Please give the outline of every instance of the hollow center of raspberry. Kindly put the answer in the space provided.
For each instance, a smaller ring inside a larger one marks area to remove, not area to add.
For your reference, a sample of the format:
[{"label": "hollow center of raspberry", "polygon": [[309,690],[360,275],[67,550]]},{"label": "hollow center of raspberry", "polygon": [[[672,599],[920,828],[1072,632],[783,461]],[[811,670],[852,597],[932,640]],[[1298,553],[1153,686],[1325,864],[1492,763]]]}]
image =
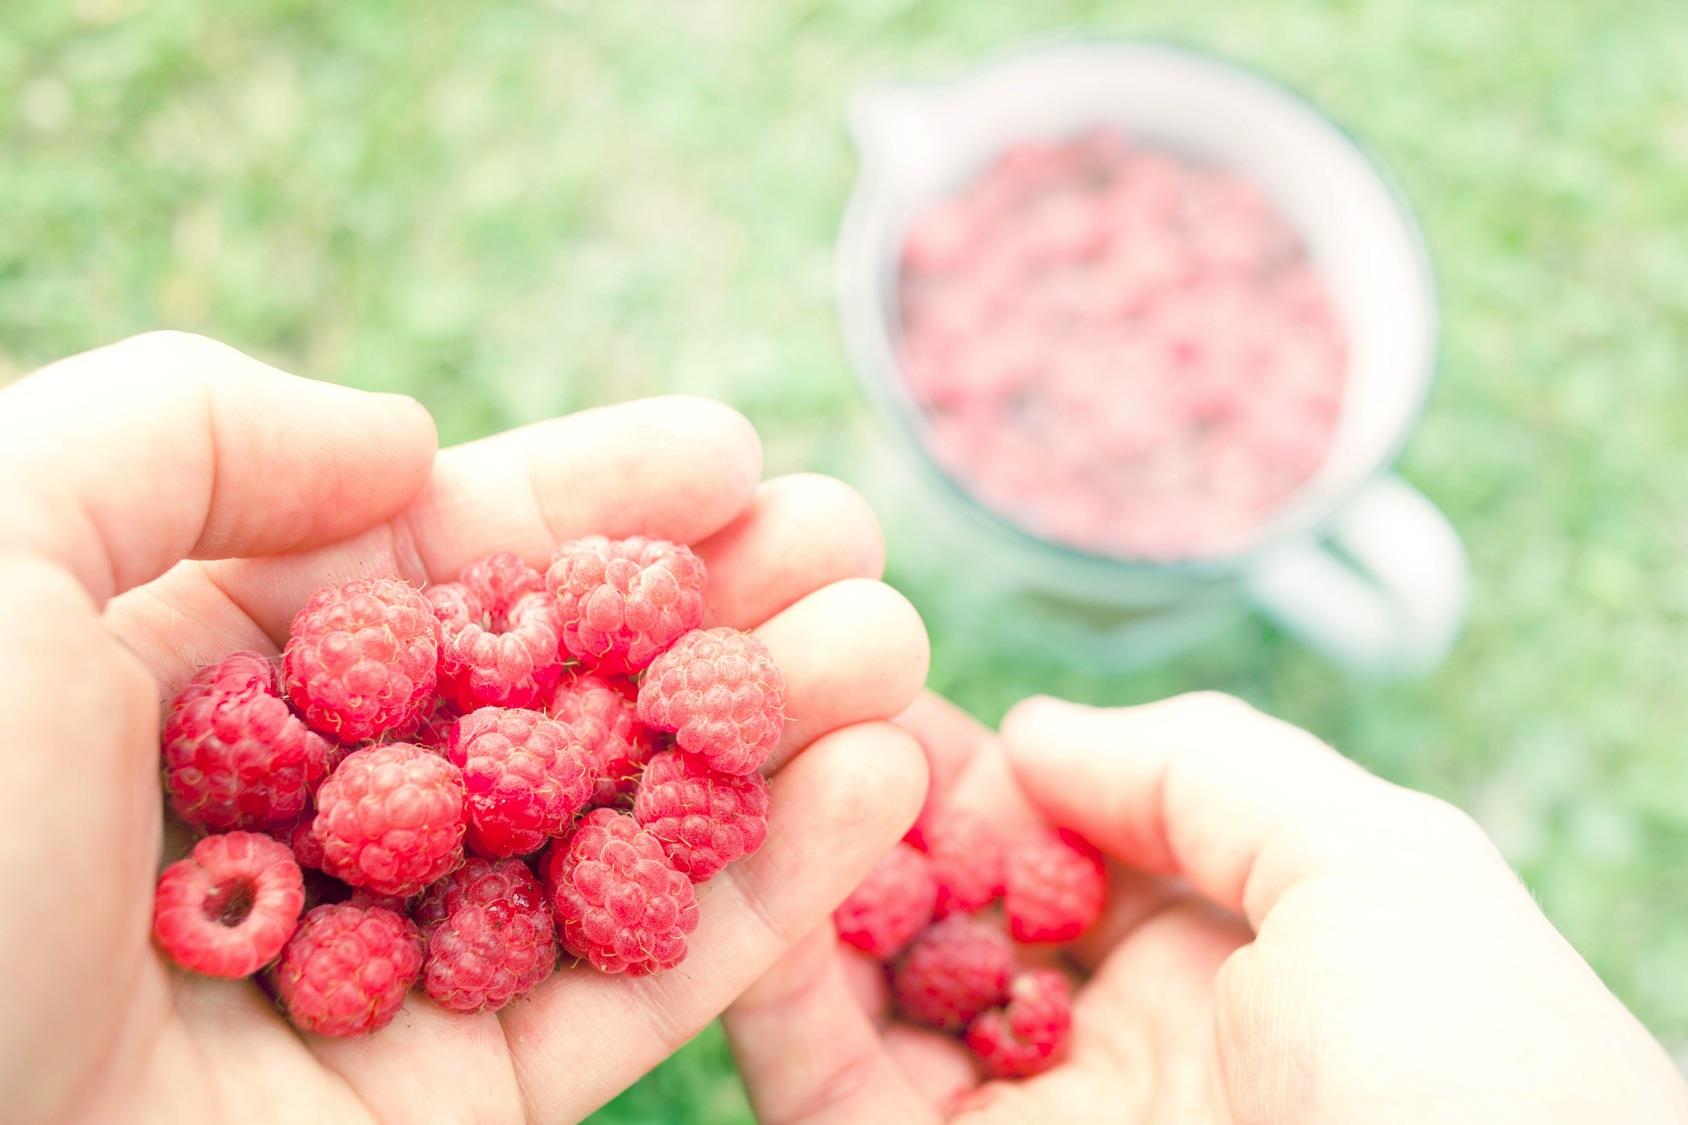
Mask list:
[{"label": "hollow center of raspberry", "polygon": [[207,917],[226,927],[236,927],[243,923],[250,914],[254,904],[255,889],[250,880],[241,879],[220,885],[207,897],[204,908]]},{"label": "hollow center of raspberry", "polygon": [[478,621],[479,627],[485,632],[495,635],[502,635],[510,629],[508,616],[502,612],[484,611]]}]

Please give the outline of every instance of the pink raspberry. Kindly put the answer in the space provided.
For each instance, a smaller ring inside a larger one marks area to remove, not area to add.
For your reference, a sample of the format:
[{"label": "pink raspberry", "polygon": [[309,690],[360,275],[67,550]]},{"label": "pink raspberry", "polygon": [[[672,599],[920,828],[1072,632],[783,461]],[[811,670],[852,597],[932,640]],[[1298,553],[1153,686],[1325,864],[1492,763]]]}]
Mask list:
[{"label": "pink raspberry", "polygon": [[274,978],[277,994],[291,1022],[299,1029],[321,1035],[339,1037],[368,1034],[389,1024],[397,1013],[410,986],[416,981],[423,959],[423,941],[414,923],[392,910],[344,903],[316,907],[305,915],[276,968]]},{"label": "pink raspberry", "polygon": [[1005,849],[1003,840],[994,826],[981,817],[964,809],[942,808],[931,812],[918,827],[918,845],[929,857],[938,888],[934,917],[941,920],[953,913],[972,913],[983,909],[1003,894],[1005,879]]},{"label": "pink raspberry", "polygon": [[346,744],[372,739],[389,732],[407,734],[430,707],[436,683],[441,629],[426,598],[411,586],[392,578],[356,579],[317,590],[294,618],[281,665],[285,694],[313,728]]},{"label": "pink raspberry", "polygon": [[442,634],[438,671],[440,695],[462,712],[484,706],[531,707],[551,693],[561,673],[562,612],[554,596],[544,589],[544,578],[513,553],[501,551],[465,568],[458,582],[433,586],[424,592],[441,624]]},{"label": "pink raspberry", "polygon": [[304,896],[301,871],[286,846],[264,834],[233,832],[201,839],[186,858],[168,866],[159,876],[155,898],[153,932],[156,942],[172,960],[186,969],[209,976],[239,979],[254,972],[279,954],[298,922]]},{"label": "pink raspberry", "polygon": [[712,768],[727,774],[747,774],[758,769],[778,743],[784,726],[783,680],[764,643],[749,634],[725,626],[688,633],[652,663],[641,682],[638,700],[638,715],[648,726],[675,733],[679,748],[706,759]]},{"label": "pink raspberry", "polygon": [[642,536],[617,541],[593,535],[560,546],[546,576],[548,587],[556,594],[563,616],[563,651],[607,676],[638,672],[679,637],[700,624],[704,615],[705,565],[688,547]]},{"label": "pink raspberry", "polygon": [[568,840],[556,844],[542,868],[562,944],[572,955],[585,958],[601,972],[646,975],[678,966],[687,954],[686,936],[698,927],[699,912],[691,881],[669,864],[660,841],[625,814],[602,808],[586,814]]},{"label": "pink raspberry", "polygon": [[166,786],[174,809],[187,823],[217,831],[269,827],[295,818],[306,809],[311,794],[329,769],[329,744],[291,712],[279,692],[273,661],[255,652],[238,652],[200,670],[172,702],[162,731],[162,752]]},{"label": "pink raspberry", "polygon": [[1021,942],[1063,942],[1073,940],[1090,927],[1100,915],[1106,894],[1106,876],[1098,851],[1077,834],[1065,829],[1054,832],[1040,832],[1018,841],[1007,852],[1004,904],[1014,938]]},{"label": "pink raspberry", "polygon": [[728,864],[754,853],[766,840],[770,789],[761,774],[731,775],[712,770],[704,761],[672,749],[653,756],[646,766],[633,803],[634,816],[645,830],[660,840],[672,865],[696,883],[706,882]]},{"label": "pink raspberry", "polygon": [[427,890],[412,914],[427,940],[422,982],[429,996],[448,1010],[468,1012],[497,1009],[534,988],[553,971],[558,956],[551,907],[539,882],[519,859],[472,859]]},{"label": "pink raspberry", "polygon": [[574,817],[594,791],[592,762],[583,740],[567,725],[534,711],[485,707],[460,719],[445,750],[447,760],[460,768],[467,793],[468,843],[477,853],[494,858],[536,852],[549,837],[564,835]]},{"label": "pink raspberry", "polygon": [[636,690],[628,680],[608,680],[595,675],[580,675],[561,682],[547,709],[550,716],[568,724],[582,739],[594,761],[595,791],[588,804],[592,807],[610,807],[625,804],[634,794],[643,765],[656,749],[657,736],[637,720],[635,701]]},{"label": "pink raspberry", "polygon": [[966,1044],[981,1061],[988,1076],[995,1078],[1021,1078],[1041,1073],[1059,1061],[1071,1033],[1072,1005],[1068,983],[1060,973],[1050,970],[1028,970],[1015,976],[1009,987],[1007,1007],[988,1009],[973,1020],[966,1033]]},{"label": "pink raspberry", "polygon": [[1011,941],[997,928],[971,915],[954,915],[925,929],[904,951],[892,973],[892,994],[899,1010],[909,1020],[950,1032],[961,1032],[979,1013],[1003,1001],[1015,966]]},{"label": "pink raspberry", "polygon": [[456,867],[463,859],[465,786],[461,771],[449,761],[411,743],[389,743],[352,752],[319,789],[314,832],[322,844],[325,873],[377,893],[408,897]]},{"label": "pink raspberry", "polygon": [[928,858],[907,843],[899,842],[869,873],[832,916],[838,936],[846,943],[883,961],[894,956],[932,920],[938,889]]}]

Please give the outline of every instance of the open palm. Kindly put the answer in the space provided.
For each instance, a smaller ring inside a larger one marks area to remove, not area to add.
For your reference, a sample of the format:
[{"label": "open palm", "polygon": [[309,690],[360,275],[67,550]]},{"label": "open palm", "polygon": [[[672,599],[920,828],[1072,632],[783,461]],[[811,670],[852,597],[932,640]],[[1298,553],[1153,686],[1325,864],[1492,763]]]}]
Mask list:
[{"label": "open palm", "polygon": [[[925,678],[926,640],[913,609],[876,579],[883,554],[877,525],[858,497],[824,477],[788,477],[760,484],[760,446],[745,420],[710,401],[671,398],[590,411],[437,453],[433,422],[416,402],[293,379],[210,341],[162,333],[70,359],[0,392],[0,713],[7,718],[6,783],[0,786],[0,945],[8,994],[0,1016],[0,1080],[11,1120],[565,1120],[588,1113],[691,1037],[845,895],[913,817],[925,791],[925,765],[916,743],[884,719],[904,708]],[[559,540],[590,533],[654,535],[692,544],[710,566],[709,623],[755,629],[786,675],[789,724],[773,760],[770,834],[763,850],[698,890],[703,917],[683,966],[653,978],[625,979],[567,967],[499,1014],[448,1014],[416,993],[392,1026],[367,1039],[329,1040],[294,1032],[255,984],[192,977],[173,970],[149,943],[152,887],[161,854],[180,850],[158,794],[158,707],[201,665],[239,648],[276,652],[292,614],[316,586],[358,575],[395,574],[414,582],[445,580],[481,554],[508,548],[541,565]]]},{"label": "open palm", "polygon": [[729,1011],[728,1032],[763,1121],[1127,1122],[1160,1125],[1688,1121],[1688,1091],[1664,1054],[1547,922],[1475,823],[1448,805],[1379,781],[1310,736],[1223,696],[1195,695],[1137,708],[1101,711],[1044,700],[1027,701],[1005,718],[1000,739],[945,703],[927,696],[903,718],[930,755],[935,800],[973,809],[1009,830],[1041,821],[1077,828],[1113,859],[1109,903],[1098,926],[1056,960],[1078,980],[1070,1052],[1051,1070],[1025,1081],[981,1083],[960,1042],[891,1018],[879,969],[818,928]]}]

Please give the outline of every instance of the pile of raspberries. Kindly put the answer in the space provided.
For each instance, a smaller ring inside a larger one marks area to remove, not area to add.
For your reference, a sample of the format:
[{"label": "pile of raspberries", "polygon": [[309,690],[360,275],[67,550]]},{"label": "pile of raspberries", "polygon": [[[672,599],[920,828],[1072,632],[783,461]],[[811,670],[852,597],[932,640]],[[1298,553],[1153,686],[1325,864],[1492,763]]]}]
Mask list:
[{"label": "pile of raspberries", "polygon": [[259,973],[295,1027],[330,1037],[367,1034],[389,1024],[414,985],[448,1010],[494,1011],[539,985],[566,953],[606,973],[651,974],[678,966],[700,917],[695,887],[764,843],[770,791],[759,770],[780,739],[784,721],[783,681],[762,642],[733,628],[704,628],[706,567],[690,549],[657,539],[592,536],[562,545],[544,574],[505,552],[467,566],[458,581],[419,589],[394,578],[358,578],[318,590],[294,618],[281,660],[241,651],[201,670],[169,706],[161,736],[164,788],[177,815],[208,834],[157,880],[153,934],[162,951],[187,970],[228,979]]},{"label": "pile of raspberries", "polygon": [[1019,968],[1016,947],[1055,946],[1074,941],[1094,924],[1101,913],[1107,890],[1105,867],[1097,849],[1069,830],[1043,829],[1005,840],[992,823],[959,807],[927,814],[874,869],[833,915],[840,939],[884,963],[895,1009],[911,1022],[961,1036],[992,1078],[1029,1078],[1061,1060],[1071,1032],[1072,1002],[1068,979],[1054,968]]}]

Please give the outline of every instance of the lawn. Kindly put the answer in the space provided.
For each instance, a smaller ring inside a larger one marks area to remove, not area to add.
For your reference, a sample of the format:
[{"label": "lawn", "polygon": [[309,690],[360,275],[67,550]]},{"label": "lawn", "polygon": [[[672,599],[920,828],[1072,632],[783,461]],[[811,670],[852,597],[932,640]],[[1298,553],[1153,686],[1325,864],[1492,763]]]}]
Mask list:
[{"label": "lawn", "polygon": [[[815,466],[855,477],[875,428],[844,360],[831,309],[831,242],[855,166],[840,115],[849,90],[871,75],[941,73],[1028,36],[1075,24],[1189,40],[1254,63],[1301,87],[1378,148],[1422,214],[1441,277],[1445,322],[1440,383],[1401,467],[1462,529],[1476,573],[1471,626],[1446,667],[1417,683],[1351,682],[1257,621],[1154,670],[1119,673],[1028,654],[1002,636],[937,634],[932,682],[988,721],[1031,690],[1125,703],[1193,687],[1224,688],[1321,733],[1375,771],[1462,803],[1487,825],[1552,917],[1618,994],[1688,1062],[1688,386],[1681,369],[1688,352],[1688,27],[1679,0],[1543,0],[1522,13],[1510,0],[989,5],[905,0],[511,4],[394,2],[11,0],[0,26],[0,382],[57,355],[158,325],[208,332],[304,374],[423,398],[449,441],[599,402],[682,388],[728,399],[762,427],[772,472]],[[602,1120],[739,1121],[747,1113],[720,1036],[713,1030],[602,1113]],[[896,523],[890,576],[941,620],[947,586]]]}]

